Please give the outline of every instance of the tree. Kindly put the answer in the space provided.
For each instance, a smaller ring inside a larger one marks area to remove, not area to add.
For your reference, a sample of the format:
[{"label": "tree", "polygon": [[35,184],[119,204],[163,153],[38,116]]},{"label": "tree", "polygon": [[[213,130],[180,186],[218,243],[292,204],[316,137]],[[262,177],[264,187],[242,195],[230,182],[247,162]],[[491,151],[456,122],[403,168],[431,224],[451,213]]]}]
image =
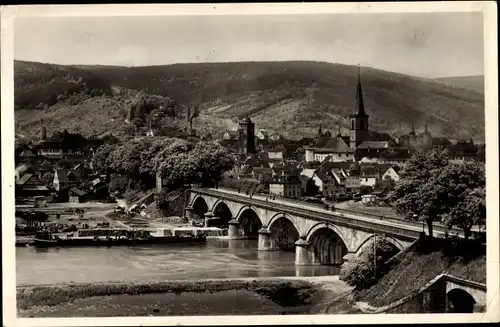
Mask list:
[{"label": "tree", "polygon": [[442,169],[448,165],[449,161],[447,154],[441,150],[433,149],[429,151],[421,150],[416,152],[406,163],[400,175],[400,179],[396,184],[394,190],[391,194],[391,199],[397,213],[402,214],[406,219],[424,221],[427,225],[430,237],[433,235],[433,222],[440,219],[442,212],[442,204],[439,197],[443,190],[438,188],[444,186],[436,184],[436,179]]},{"label": "tree", "polygon": [[442,212],[442,220],[448,228],[455,226],[461,228],[464,232],[465,239],[470,238],[470,232],[473,226],[484,226],[486,221],[485,178],[485,171],[483,165],[475,162],[462,162],[460,163],[451,163],[441,171],[436,180],[437,189],[441,191],[439,198],[442,204],[441,208]]},{"label": "tree", "polygon": [[186,117],[188,125],[188,133],[189,135],[193,135],[193,122],[195,118],[199,116],[200,111],[199,109],[199,105],[196,105],[192,106],[187,106],[186,109]]},{"label": "tree", "polygon": [[111,153],[117,148],[117,145],[111,144],[106,144],[101,146],[100,146],[96,151],[94,155],[91,160],[92,168],[98,172],[101,173],[106,174],[110,172],[110,165],[108,159],[109,158]]},{"label": "tree", "polygon": [[387,271],[383,265],[392,257],[400,251],[383,236],[379,236],[373,241],[369,243],[361,252],[358,257],[343,264],[339,275],[339,279],[344,281],[351,286],[358,290],[370,287],[378,281]]}]

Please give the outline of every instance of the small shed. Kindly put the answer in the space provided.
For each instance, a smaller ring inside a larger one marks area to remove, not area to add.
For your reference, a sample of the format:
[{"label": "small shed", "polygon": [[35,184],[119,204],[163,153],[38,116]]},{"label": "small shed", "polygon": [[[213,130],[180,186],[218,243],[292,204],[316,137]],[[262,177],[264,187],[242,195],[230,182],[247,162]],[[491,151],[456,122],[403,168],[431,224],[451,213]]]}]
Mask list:
[{"label": "small shed", "polygon": [[74,203],[78,203],[83,202],[86,200],[87,194],[86,192],[75,187],[73,187],[69,189],[69,202]]}]

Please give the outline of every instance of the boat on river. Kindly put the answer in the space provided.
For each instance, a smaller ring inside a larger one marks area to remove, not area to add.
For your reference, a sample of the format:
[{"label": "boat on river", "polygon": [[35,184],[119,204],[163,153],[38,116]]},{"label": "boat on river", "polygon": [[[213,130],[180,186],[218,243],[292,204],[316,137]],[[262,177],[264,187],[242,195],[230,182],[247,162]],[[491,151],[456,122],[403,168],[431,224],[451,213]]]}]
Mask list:
[{"label": "boat on river", "polygon": [[139,237],[135,236],[131,233],[125,237],[98,236],[76,237],[61,238],[48,232],[38,232],[32,243],[38,247],[54,247],[103,246],[127,246],[140,245],[163,244],[193,243],[204,242],[206,241],[206,235],[181,236],[171,236],[154,236],[150,235],[146,237]]}]

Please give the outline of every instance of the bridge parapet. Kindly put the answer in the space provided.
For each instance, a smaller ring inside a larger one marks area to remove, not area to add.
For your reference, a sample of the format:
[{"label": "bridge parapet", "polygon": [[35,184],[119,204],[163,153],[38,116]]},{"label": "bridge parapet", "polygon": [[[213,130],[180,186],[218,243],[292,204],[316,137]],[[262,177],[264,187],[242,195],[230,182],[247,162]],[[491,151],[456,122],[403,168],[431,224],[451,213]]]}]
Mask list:
[{"label": "bridge parapet", "polygon": [[[324,254],[319,255],[334,263],[336,263],[343,258],[347,259],[358,254],[364,246],[370,242],[370,238],[377,234],[381,234],[393,241],[395,246],[402,250],[420,236],[421,229],[409,224],[354,215],[301,204],[302,205],[273,200],[260,196],[251,197],[227,191],[195,188],[191,190],[195,195],[190,195],[191,202],[188,207],[193,207],[195,201],[200,198],[204,200],[208,209],[205,216],[208,220],[222,203],[229,209],[231,215],[228,219],[229,237],[235,239],[242,238],[242,230],[248,222],[248,217],[244,218],[247,211],[251,211],[260,220],[262,228],[258,231],[259,251],[268,251],[277,250],[282,246],[275,242],[283,242],[287,249],[290,244],[295,244],[297,264],[313,264],[321,261],[318,256],[318,251]],[[275,226],[278,222],[290,226],[278,231]],[[296,236],[291,235],[285,236],[282,233],[287,233],[288,227],[296,231]],[[335,237],[335,242],[330,241],[327,237]],[[327,250],[318,249],[323,246]],[[330,255],[324,251],[331,251]],[[289,238],[296,237],[295,241]]]}]

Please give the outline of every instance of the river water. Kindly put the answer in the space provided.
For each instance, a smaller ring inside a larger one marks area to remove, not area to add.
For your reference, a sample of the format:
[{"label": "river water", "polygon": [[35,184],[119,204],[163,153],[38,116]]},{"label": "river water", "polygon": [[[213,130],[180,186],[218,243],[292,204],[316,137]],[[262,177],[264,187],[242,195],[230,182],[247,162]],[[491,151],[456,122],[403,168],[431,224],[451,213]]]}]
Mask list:
[{"label": "river water", "polygon": [[153,280],[187,280],[219,278],[267,277],[284,276],[313,276],[338,275],[340,266],[315,266],[295,267],[294,262],[295,256],[294,252],[270,251],[257,251],[257,241],[249,240],[237,240],[207,239],[206,243],[174,245],[170,244],[126,247],[51,248],[16,247],[16,265],[17,285],[30,284],[41,284],[122,281]]}]

